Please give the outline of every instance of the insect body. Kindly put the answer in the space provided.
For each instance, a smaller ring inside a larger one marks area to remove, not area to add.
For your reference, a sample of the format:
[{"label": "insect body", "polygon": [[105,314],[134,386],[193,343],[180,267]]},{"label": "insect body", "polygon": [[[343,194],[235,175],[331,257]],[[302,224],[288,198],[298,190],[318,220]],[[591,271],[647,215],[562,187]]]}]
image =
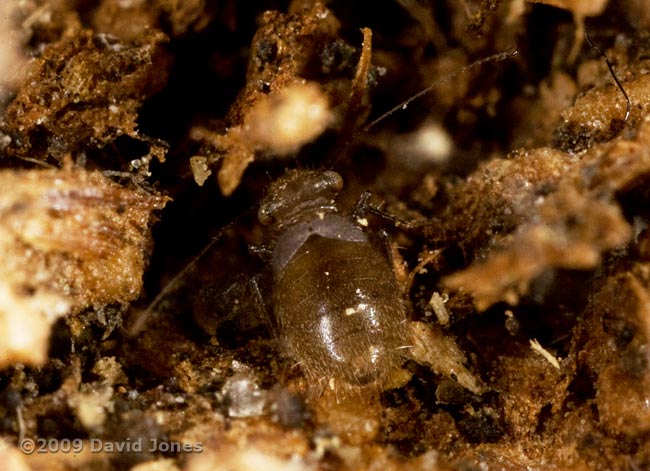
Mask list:
[{"label": "insect body", "polygon": [[259,209],[259,219],[263,224],[271,226],[275,236],[272,257],[273,285],[272,305],[279,336],[290,356],[298,360],[307,374],[315,380],[341,380],[350,385],[362,386],[380,380],[400,362],[400,348],[408,344],[407,323],[402,297],[389,261],[358,226],[338,213],[335,200],[342,186],[342,178],[336,173],[298,170],[289,172],[272,184]]}]

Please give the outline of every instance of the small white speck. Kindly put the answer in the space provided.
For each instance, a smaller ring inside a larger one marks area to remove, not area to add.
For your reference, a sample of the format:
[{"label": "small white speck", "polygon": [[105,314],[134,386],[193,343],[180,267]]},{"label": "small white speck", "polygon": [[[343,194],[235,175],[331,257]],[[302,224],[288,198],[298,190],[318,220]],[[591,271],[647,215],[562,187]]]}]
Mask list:
[{"label": "small white speck", "polygon": [[368,227],[368,223],[369,225],[367,218],[358,218],[357,221],[358,224],[364,227]]},{"label": "small white speck", "polygon": [[330,272],[326,271],[323,273],[327,276],[331,275],[330,274]]},{"label": "small white speck", "polygon": [[325,216],[325,213],[323,212],[318,212],[317,215],[320,220],[323,220]]},{"label": "small white speck", "polygon": [[438,322],[442,325],[449,325],[449,314],[445,306],[444,307],[445,300],[438,292],[434,292],[431,297],[428,305],[431,307],[437,318]]},{"label": "small white speck", "polygon": [[531,347],[535,352],[539,354],[545,359],[554,367],[557,369],[560,369],[560,365],[558,359],[554,356],[548,351],[542,347],[540,343],[535,339],[530,339],[529,342]]},{"label": "small white speck", "polygon": [[357,309],[350,307],[345,309],[345,315],[348,316],[349,316],[355,313]]}]

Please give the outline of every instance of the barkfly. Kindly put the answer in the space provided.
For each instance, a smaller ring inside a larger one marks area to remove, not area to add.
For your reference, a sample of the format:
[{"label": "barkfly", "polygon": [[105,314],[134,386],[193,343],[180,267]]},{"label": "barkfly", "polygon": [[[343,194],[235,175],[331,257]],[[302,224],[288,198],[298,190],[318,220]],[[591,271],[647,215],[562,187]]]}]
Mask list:
[{"label": "barkfly", "polygon": [[[454,342],[408,318],[404,290],[397,281],[390,251],[381,235],[359,223],[365,218],[344,210],[337,198],[344,182],[340,174],[330,170],[298,170],[287,171],[271,183],[258,206],[258,222],[266,228],[260,252],[266,254],[255,263],[221,263],[215,280],[198,280],[198,293],[191,305],[195,322],[213,336],[223,324],[266,324],[279,342],[282,351],[300,365],[307,377],[320,384],[343,385],[346,389],[380,385],[386,382],[393,371],[399,368],[406,357],[414,355],[477,394],[482,388],[479,381],[463,365],[465,358]],[[129,330],[133,336],[142,330],[150,317],[164,306],[166,298],[181,285],[197,285],[186,281],[193,270],[194,263],[177,275],[132,324]],[[496,54],[478,61],[431,85],[366,125],[353,139],[366,132],[388,117],[457,75],[487,62],[504,60],[515,55],[516,51]],[[397,219],[372,206],[362,196],[358,207],[394,223]],[[453,359],[444,366],[436,365],[435,353],[445,349]],[[226,249],[228,260],[252,259],[245,249],[237,256],[232,254],[241,247]],[[198,258],[219,244],[213,242]],[[262,276],[250,276],[257,269]]]}]

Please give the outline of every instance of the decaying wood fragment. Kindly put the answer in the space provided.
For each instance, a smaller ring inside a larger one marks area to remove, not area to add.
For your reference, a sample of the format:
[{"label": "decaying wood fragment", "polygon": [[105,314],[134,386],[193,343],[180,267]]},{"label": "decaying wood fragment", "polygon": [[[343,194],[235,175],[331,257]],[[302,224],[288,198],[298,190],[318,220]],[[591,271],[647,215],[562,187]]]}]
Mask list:
[{"label": "decaying wood fragment", "polygon": [[162,209],[169,198],[122,187],[97,172],[90,172],[80,169],[18,171],[6,170],[0,172],[0,279],[0,365],[5,366],[16,361],[39,364],[45,361],[48,343],[49,326],[60,316],[92,306],[97,307],[112,303],[124,303],[134,300],[140,294],[142,279],[150,248],[150,228],[153,210]]}]

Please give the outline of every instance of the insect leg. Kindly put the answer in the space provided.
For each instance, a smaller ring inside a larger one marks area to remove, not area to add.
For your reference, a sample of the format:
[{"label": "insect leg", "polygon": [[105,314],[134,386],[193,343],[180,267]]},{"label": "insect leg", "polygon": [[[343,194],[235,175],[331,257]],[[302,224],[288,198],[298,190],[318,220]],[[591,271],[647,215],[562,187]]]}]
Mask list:
[{"label": "insect leg", "polygon": [[352,216],[357,223],[361,223],[367,214],[371,214],[392,225],[393,227],[407,231],[418,231],[429,224],[427,221],[412,220],[407,220],[393,214],[369,202],[373,194],[369,191],[365,191],[359,198],[352,212]]}]

